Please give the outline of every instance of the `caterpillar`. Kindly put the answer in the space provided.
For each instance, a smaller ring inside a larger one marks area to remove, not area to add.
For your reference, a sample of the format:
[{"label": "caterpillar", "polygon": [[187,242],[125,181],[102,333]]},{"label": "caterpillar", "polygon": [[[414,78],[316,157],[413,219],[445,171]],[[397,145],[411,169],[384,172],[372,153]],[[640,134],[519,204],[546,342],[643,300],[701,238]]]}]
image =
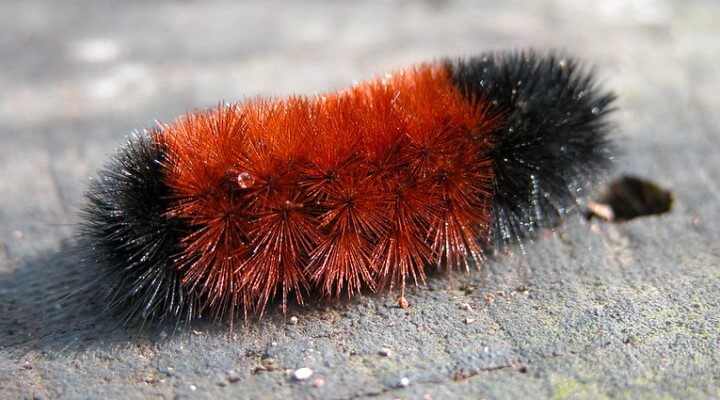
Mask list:
[{"label": "caterpillar", "polygon": [[219,319],[264,312],[271,301],[278,298],[284,313],[290,299],[302,304],[307,297],[351,297],[363,292],[425,283],[427,269],[468,269],[482,265],[487,249],[502,247],[557,225],[565,215],[574,212],[584,192],[606,173],[613,157],[608,115],[613,109],[614,94],[599,88],[591,71],[572,58],[532,51],[494,52],[463,59],[444,59],[403,69],[332,93],[281,98],[252,98],[185,115],[172,122],[135,134],[112,157],[87,188],[78,234],[86,267],[103,299],[104,308],[125,323],[191,320],[206,314]]}]

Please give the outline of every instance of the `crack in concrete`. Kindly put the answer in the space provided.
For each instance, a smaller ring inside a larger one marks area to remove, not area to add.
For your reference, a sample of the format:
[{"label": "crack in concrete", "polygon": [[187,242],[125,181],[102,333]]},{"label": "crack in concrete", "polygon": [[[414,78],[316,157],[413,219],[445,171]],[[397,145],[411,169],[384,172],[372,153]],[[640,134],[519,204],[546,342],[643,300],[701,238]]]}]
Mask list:
[{"label": "crack in concrete", "polygon": [[[563,354],[555,353],[550,355],[540,357],[535,360],[531,360],[514,362],[488,367],[480,368],[474,371],[460,377],[456,374],[442,379],[438,379],[414,382],[414,384],[425,385],[440,385],[445,384],[451,381],[458,382],[467,381],[476,378],[485,373],[493,372],[510,369],[518,369],[519,373],[523,374],[528,372],[526,366],[535,362],[540,362],[551,359],[563,357]],[[378,397],[388,393],[395,392],[406,388],[405,386],[397,385],[398,386],[388,387],[382,390],[374,392],[366,392],[361,394],[357,394],[352,397],[354,399],[366,397]]]}]

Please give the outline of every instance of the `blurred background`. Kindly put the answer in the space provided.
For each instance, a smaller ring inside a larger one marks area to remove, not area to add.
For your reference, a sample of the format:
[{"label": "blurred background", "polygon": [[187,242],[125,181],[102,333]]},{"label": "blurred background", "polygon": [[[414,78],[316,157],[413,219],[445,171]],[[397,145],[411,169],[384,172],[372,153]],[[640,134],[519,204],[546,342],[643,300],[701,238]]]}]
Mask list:
[{"label": "blurred background", "polygon": [[[479,317],[474,331],[447,331],[444,336],[466,338],[440,347],[443,335],[397,319],[398,329],[418,333],[407,344],[430,340],[441,353],[407,353],[395,347],[398,361],[372,361],[383,339],[387,315],[370,313],[364,329],[334,321],[319,323],[338,339],[328,339],[315,367],[331,389],[286,387],[282,368],[302,367],[308,343],[279,350],[280,371],[263,382],[249,373],[255,359],[229,361],[212,351],[229,345],[198,336],[192,346],[208,351],[187,355],[182,339],[163,348],[168,359],[131,346],[120,352],[99,345],[84,356],[69,356],[74,365],[64,372],[67,359],[48,358],[41,349],[22,357],[0,357],[0,386],[13,387],[12,397],[105,396],[230,396],[214,378],[237,367],[249,397],[344,397],[368,395],[449,398],[484,393],[549,396],[554,393],[657,394],[716,396],[718,359],[717,301],[720,177],[720,72],[720,4],[717,0],[489,1],[460,0],[394,1],[106,1],[0,0],[0,273],[7,276],[43,254],[54,255],[71,241],[76,212],[86,183],[126,134],[196,109],[258,95],[312,94],[335,89],[406,65],[446,56],[462,57],[490,50],[535,48],[562,50],[596,66],[601,84],[619,94],[616,137],[622,151],[616,174],[638,174],[673,190],[677,202],[672,214],[661,219],[620,226],[600,225],[598,238],[558,244],[549,239],[550,268],[540,272],[460,278],[450,291],[431,292],[437,305],[419,320],[458,321],[455,292],[469,283],[492,291],[523,284],[554,291],[556,298],[509,306],[488,322]],[[666,320],[683,321],[685,308],[657,319],[650,311],[675,306],[666,299],[693,299],[693,287],[710,295],[699,300],[702,325],[661,335]],[[241,354],[248,348],[263,348],[269,340],[292,342],[280,315],[232,347]],[[460,377],[505,365],[511,368],[497,381],[483,378],[479,386],[454,386],[457,367],[462,366]],[[623,342],[634,325],[659,334],[630,356]],[[616,306],[625,322],[607,322],[601,314],[580,314],[576,311],[610,307],[618,298],[639,299],[637,303]],[[15,278],[0,282],[0,298],[10,307],[25,296],[9,287],[23,283]],[[421,385],[409,392],[393,392],[401,369]],[[368,356],[353,367],[343,367],[347,348]],[[676,354],[662,346],[680,336],[686,353]],[[599,301],[589,280],[595,279],[612,294]],[[194,367],[173,378],[166,368],[191,363]],[[502,261],[487,268],[511,272],[515,261]],[[535,363],[534,375],[517,372],[516,366]],[[468,300],[484,308],[484,291]],[[601,336],[578,350],[590,331]],[[545,312],[547,301],[567,305]],[[567,361],[552,361],[554,352],[568,355]],[[554,328],[533,328],[542,320]],[[693,385],[696,391],[682,392],[683,385]],[[684,361],[668,362],[667,353]],[[516,311],[517,318],[501,322]]]}]

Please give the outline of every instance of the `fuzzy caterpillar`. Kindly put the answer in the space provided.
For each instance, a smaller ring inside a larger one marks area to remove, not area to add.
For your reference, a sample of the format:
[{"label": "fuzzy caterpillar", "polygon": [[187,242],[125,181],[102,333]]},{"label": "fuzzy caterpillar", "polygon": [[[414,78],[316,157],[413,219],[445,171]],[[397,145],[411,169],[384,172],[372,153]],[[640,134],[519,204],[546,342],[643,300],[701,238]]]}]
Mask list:
[{"label": "fuzzy caterpillar", "polygon": [[219,318],[263,312],[270,300],[280,296],[283,312],[290,296],[302,304],[308,293],[335,297],[384,288],[424,283],[426,268],[468,269],[483,262],[483,250],[520,240],[539,229],[555,226],[575,205],[583,189],[597,180],[608,167],[612,156],[607,117],[615,96],[597,88],[591,74],[571,59],[531,52],[510,52],[422,64],[335,92],[311,97],[253,99],[185,115],[174,122],[134,136],[114,156],[88,187],[79,235],[88,265],[106,302],[107,311],[119,315],[122,322],[188,320],[206,314]]}]

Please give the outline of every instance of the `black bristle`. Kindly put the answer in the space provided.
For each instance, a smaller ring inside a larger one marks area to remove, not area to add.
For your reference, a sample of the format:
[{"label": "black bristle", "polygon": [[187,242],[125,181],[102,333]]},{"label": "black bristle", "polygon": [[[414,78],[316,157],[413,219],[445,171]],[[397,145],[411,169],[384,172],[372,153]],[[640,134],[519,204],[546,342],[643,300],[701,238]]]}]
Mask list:
[{"label": "black bristle", "polygon": [[80,240],[87,251],[85,262],[108,312],[119,316],[119,320],[124,324],[170,321],[175,323],[192,319],[197,309],[197,300],[180,285],[181,274],[174,268],[173,260],[180,252],[179,242],[188,229],[181,220],[168,216],[170,190],[166,184],[163,164],[166,157],[166,148],[147,134],[135,135],[126,145],[121,148],[99,173],[98,178],[92,181],[86,194],[86,205],[82,212]]},{"label": "black bristle", "polygon": [[494,149],[490,156],[494,163],[495,172],[494,195],[494,237],[496,245],[501,247],[510,241],[527,237],[540,228],[551,228],[557,225],[563,215],[576,210],[577,202],[586,188],[605,174],[612,160],[612,151],[608,136],[609,126],[606,115],[611,111],[615,95],[597,88],[590,70],[583,68],[574,60],[556,55],[542,56],[533,52],[512,52],[499,54],[489,54],[454,62],[448,61],[454,83],[470,101],[490,102],[492,110],[499,112],[504,123],[493,135]]}]

